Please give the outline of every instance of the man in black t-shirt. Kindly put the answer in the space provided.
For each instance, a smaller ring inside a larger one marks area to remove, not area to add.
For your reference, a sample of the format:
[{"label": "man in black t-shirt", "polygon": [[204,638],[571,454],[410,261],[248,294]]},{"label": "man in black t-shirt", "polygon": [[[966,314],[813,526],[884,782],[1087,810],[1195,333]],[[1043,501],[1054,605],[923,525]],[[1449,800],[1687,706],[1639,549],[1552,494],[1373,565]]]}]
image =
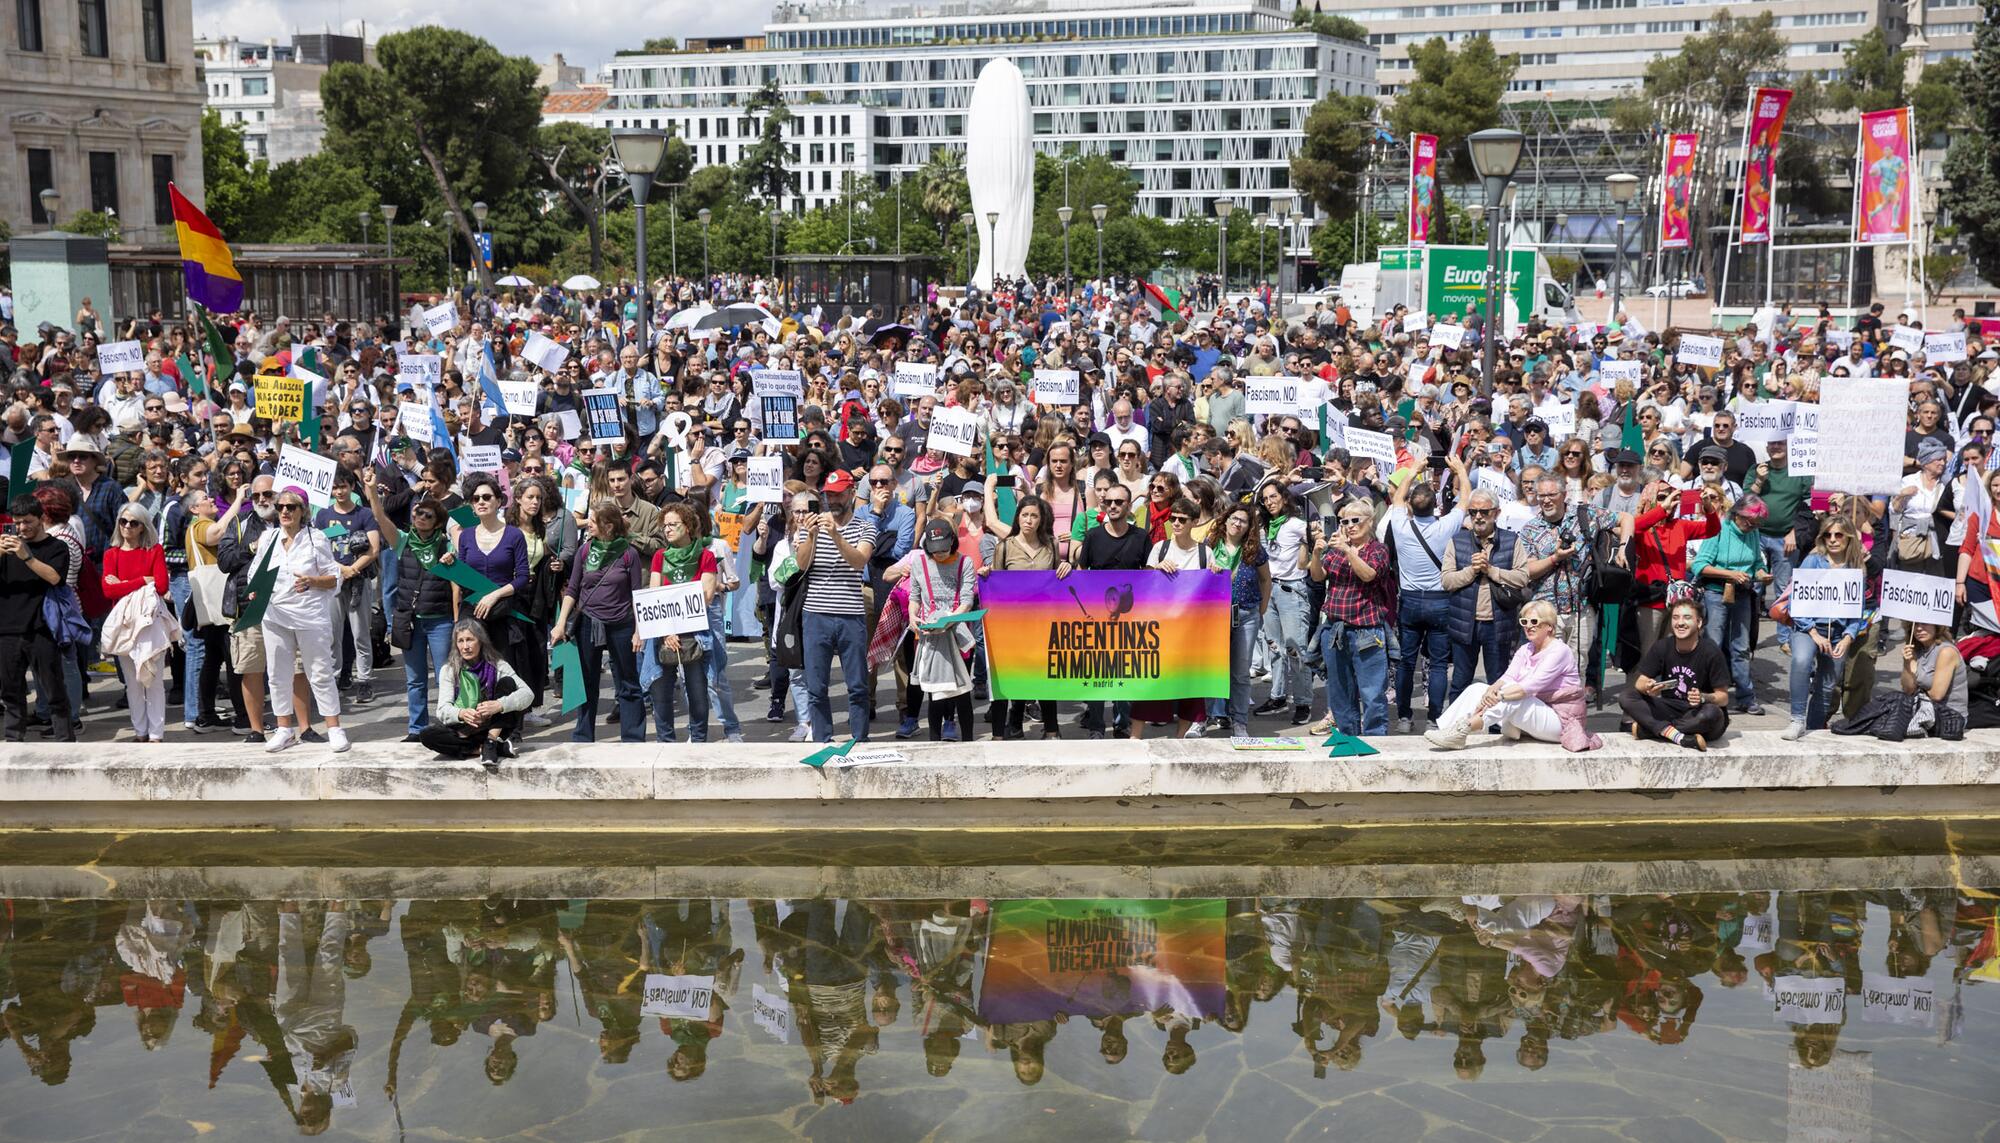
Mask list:
[{"label": "man in black t-shirt", "polygon": [[1719,646],[1702,635],[1703,619],[1699,604],[1691,600],[1680,600],[1670,606],[1669,625],[1671,637],[1659,639],[1642,655],[1633,684],[1620,694],[1620,707],[1633,724],[1635,738],[1655,737],[1700,751],[1727,730],[1730,677],[1727,662]]},{"label": "man in black t-shirt", "polygon": [[41,504],[31,496],[21,494],[9,506],[12,521],[0,536],[0,709],[4,709],[4,721],[0,721],[0,738],[13,743],[25,740],[26,672],[31,663],[41,686],[49,692],[51,721],[59,741],[75,742],[67,691],[58,664],[58,648],[44,615],[44,601],[50,589],[66,582],[70,552],[64,542],[47,534]]},{"label": "man in black t-shirt", "polygon": [[[1149,535],[1133,526],[1130,519],[1131,493],[1123,484],[1113,482],[1099,487],[1099,523],[1086,531],[1077,560],[1060,562],[1055,572],[1060,580],[1074,570],[1140,570],[1146,568],[1151,546]],[[1090,739],[1105,738],[1104,704],[1099,701],[1085,704],[1082,726]],[[1114,703],[1113,722],[1123,724],[1129,717],[1129,703]]]}]

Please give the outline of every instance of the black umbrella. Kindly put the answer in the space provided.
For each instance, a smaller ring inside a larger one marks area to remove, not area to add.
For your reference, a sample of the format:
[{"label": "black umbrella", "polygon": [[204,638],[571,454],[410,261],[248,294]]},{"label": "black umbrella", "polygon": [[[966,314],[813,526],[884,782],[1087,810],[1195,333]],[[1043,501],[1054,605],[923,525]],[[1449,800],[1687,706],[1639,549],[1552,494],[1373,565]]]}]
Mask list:
[{"label": "black umbrella", "polygon": [[775,316],[763,307],[755,304],[734,304],[717,309],[693,324],[693,329],[732,328],[748,324],[758,324],[768,320],[775,320]]},{"label": "black umbrella", "polygon": [[916,329],[906,324],[888,323],[876,327],[868,336],[869,343],[878,348],[898,350],[917,335]]}]

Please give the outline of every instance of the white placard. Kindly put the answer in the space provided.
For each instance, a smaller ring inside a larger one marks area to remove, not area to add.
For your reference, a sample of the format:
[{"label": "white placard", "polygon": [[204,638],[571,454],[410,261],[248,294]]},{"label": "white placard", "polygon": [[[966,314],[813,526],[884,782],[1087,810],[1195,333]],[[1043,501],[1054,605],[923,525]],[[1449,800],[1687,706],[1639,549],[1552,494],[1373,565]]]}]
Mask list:
[{"label": "white placard", "polygon": [[1036,369],[1033,374],[1033,400],[1038,405],[1072,406],[1080,403],[1080,375],[1077,370],[1063,369]]},{"label": "white placard", "polygon": [[759,397],[787,395],[804,400],[804,383],[803,374],[796,370],[752,370],[753,389]]},{"label": "white placard", "polygon": [[1788,451],[1785,469],[1789,475],[1797,477],[1816,477],[1819,470],[1819,445],[1817,433],[1802,433],[1795,429],[1788,441]]},{"label": "white placard", "polygon": [[504,465],[501,446],[494,445],[470,446],[461,450],[459,461],[460,471],[464,473],[482,472],[489,473],[498,473]]},{"label": "white placard", "polygon": [[1606,386],[1613,386],[1620,381],[1629,381],[1635,388],[1643,384],[1643,364],[1638,361],[1605,361],[1600,366],[1600,377]]},{"label": "white placard", "polygon": [[1801,568],[1794,570],[1790,585],[1791,595],[1790,612],[1796,619],[1857,619],[1863,616],[1865,608],[1865,570],[1857,568]]},{"label": "white placard", "polygon": [[1888,569],[1883,575],[1879,611],[1883,617],[1946,625],[1952,624],[1955,598],[1955,584],[1952,578],[1927,575]]},{"label": "white placard", "polygon": [[434,428],[430,416],[430,406],[417,402],[398,402],[398,431],[410,440],[428,446],[434,444]]},{"label": "white placard", "polygon": [[1683,334],[1680,339],[1675,358],[1678,363],[1715,368],[1720,368],[1724,341],[1719,337]]},{"label": "white placard", "polygon": [[1793,406],[1793,416],[1791,430],[1792,436],[1806,435],[1817,438],[1819,432],[1819,419],[1821,406],[1817,403],[1800,401],[1794,401]]},{"label": "white placard", "polygon": [[1313,414],[1323,435],[1322,449],[1347,448],[1346,437],[1350,423],[1349,414],[1330,404],[1322,404],[1315,409]]},{"label": "white placard", "polygon": [[704,1020],[709,1019],[714,1001],[714,976],[647,974],[640,1013],[644,1016]]},{"label": "white placard", "polygon": [[1930,1028],[1935,1022],[1935,999],[1933,987],[1923,978],[1902,978],[1864,971],[1861,992],[1863,1022],[1884,1023]]},{"label": "white placard", "polygon": [[1244,379],[1245,412],[1250,415],[1295,415],[1299,409],[1299,388],[1297,379],[1288,377],[1258,377]]},{"label": "white placard", "polygon": [[540,389],[539,383],[533,380],[517,382],[501,380],[496,383],[502,395],[507,415],[534,416]]},{"label": "white placard", "polygon": [[1350,424],[1344,431],[1345,445],[1354,461],[1372,460],[1377,463],[1379,472],[1384,475],[1394,470],[1396,462],[1395,440],[1387,433],[1357,428]]},{"label": "white placard", "polygon": [[1541,419],[1549,428],[1549,440],[1551,444],[1559,444],[1576,433],[1576,410],[1574,406],[1560,403],[1551,403],[1533,408],[1532,416]]},{"label": "white placard", "polygon": [[399,355],[397,363],[397,376],[399,384],[406,382],[421,392],[427,392],[435,388],[442,381],[442,356],[430,354]]},{"label": "white placard", "polygon": [[1845,983],[1841,977],[1812,978],[1799,976],[1777,976],[1772,987],[1775,1020],[1795,1024],[1842,1024],[1844,1015]]},{"label": "white placard", "polygon": [[521,355],[548,373],[554,374],[566,363],[570,355],[568,347],[556,342],[540,333],[530,331]]},{"label": "white placard", "polygon": [[582,432],[582,418],[575,409],[558,409],[555,413],[562,426],[561,431],[562,438],[566,441],[574,441]]},{"label": "white placard", "polygon": [[1899,325],[1892,328],[1889,342],[1892,349],[1901,349],[1913,354],[1922,350],[1924,341],[1924,332],[1921,328],[1904,325]]},{"label": "white placard", "polygon": [[433,338],[440,338],[452,332],[458,325],[458,314],[454,303],[447,301],[435,306],[424,309],[422,313],[423,323]]},{"label": "white placard", "polygon": [[637,590],[632,595],[636,622],[636,632],[640,638],[651,638],[674,634],[687,634],[707,631],[709,627],[704,591],[701,582],[697,581]]},{"label": "white placard", "polygon": [[1771,912],[1757,912],[1744,917],[1741,934],[1736,946],[1739,953],[1768,950],[1775,947],[1775,919]]},{"label": "white placard", "polygon": [[1844,352],[1852,342],[1855,335],[1852,331],[1833,329],[1828,329],[1823,334],[1825,341]]},{"label": "white placard", "polygon": [[897,362],[891,378],[890,392],[892,396],[918,398],[934,396],[936,391],[938,371],[937,367],[931,364],[914,362]]},{"label": "white placard", "polygon": [[329,507],[332,503],[331,491],[338,465],[334,458],[321,456],[301,448],[288,444],[282,446],[274,479],[274,487],[280,492],[293,485],[304,490],[310,503],[315,507]]},{"label": "white placard", "polygon": [[1420,312],[1412,312],[1405,315],[1401,323],[1401,331],[1408,333],[1420,331],[1425,327],[1427,320],[1427,314]]},{"label": "white placard", "polygon": [[784,496],[784,466],[782,456],[752,456],[747,463],[746,490],[746,501],[750,503],[782,503]]},{"label": "white placard", "polygon": [[1927,364],[1944,364],[1968,360],[1966,335],[1963,331],[1947,333],[1926,333],[1923,342],[1923,353]]},{"label": "white placard", "polygon": [[978,416],[961,408],[948,407],[935,410],[927,439],[927,447],[955,456],[971,456],[977,446],[980,421]]},{"label": "white placard", "polygon": [[1430,330],[1430,340],[1432,344],[1451,350],[1458,350],[1462,345],[1467,331],[1464,326],[1448,323],[1440,323]]},{"label": "white placard", "polygon": [[144,352],[141,342],[134,340],[100,343],[97,347],[97,357],[100,374],[108,375],[124,372],[138,372],[144,370]]},{"label": "white placard", "polygon": [[790,1044],[792,1040],[793,1020],[792,1008],[783,994],[767,990],[760,984],[752,984],[752,1021],[754,1025],[769,1035],[780,1044]]},{"label": "white placard", "polygon": [[1790,437],[1795,421],[1794,402],[1779,400],[1762,401],[1739,403],[1733,411],[1736,419],[1735,438],[1747,444],[1764,444],[1775,439]]},{"label": "white placard", "polygon": [[[1815,420],[1820,449],[1817,489],[1868,495],[1892,495],[1900,489],[1903,479],[1903,448],[1907,423],[1909,382],[1899,378],[1880,379],[1831,376],[1822,379],[1820,411],[1826,413],[1823,424]],[[1807,427],[1797,423],[1794,430]]]}]

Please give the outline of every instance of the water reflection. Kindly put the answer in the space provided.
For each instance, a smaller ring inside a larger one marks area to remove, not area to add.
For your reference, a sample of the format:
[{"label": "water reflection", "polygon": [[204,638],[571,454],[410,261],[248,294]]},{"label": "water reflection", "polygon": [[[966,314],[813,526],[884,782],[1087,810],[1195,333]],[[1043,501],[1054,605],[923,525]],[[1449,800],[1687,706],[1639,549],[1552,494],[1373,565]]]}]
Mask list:
[{"label": "water reflection", "polygon": [[[0,1135],[48,1140],[201,1123],[231,1138],[288,1132],[604,1135],[674,1123],[760,1121],[768,1132],[887,1139],[1034,1134],[1038,1137],[1284,1137],[1330,1107],[1377,1138],[1420,1137],[1442,1108],[1464,1103],[1514,1136],[1560,1135],[1567,1121],[1692,1119],[1723,1137],[1865,1138],[1875,1125],[1934,1138],[1975,1138],[1991,1124],[1992,1053],[1937,1054],[1931,1044],[1991,1040],[2000,976],[1992,893],[1943,885],[1657,893],[1462,894],[1398,898],[960,899],[6,900],[0,918],[0,1019],[13,1049],[0,1064]],[[1523,1098],[1523,1085],[1562,1083],[1566,1099]],[[858,1104],[868,1115],[820,1124],[818,1117]]]}]

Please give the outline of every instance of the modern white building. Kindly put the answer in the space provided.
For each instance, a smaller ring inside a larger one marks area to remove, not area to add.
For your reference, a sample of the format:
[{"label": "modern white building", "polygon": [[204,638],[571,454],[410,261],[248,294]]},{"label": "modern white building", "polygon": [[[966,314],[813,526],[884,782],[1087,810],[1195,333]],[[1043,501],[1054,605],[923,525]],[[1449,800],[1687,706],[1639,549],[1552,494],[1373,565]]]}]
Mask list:
[{"label": "modern white building", "polygon": [[1035,145],[1042,152],[1100,154],[1131,167],[1141,177],[1138,210],[1163,218],[1209,214],[1215,197],[1228,197],[1247,209],[1265,209],[1274,194],[1290,196],[1289,162],[1302,143],[1304,120],[1316,100],[1330,93],[1375,95],[1376,51],[1370,45],[1294,27],[1290,9],[1273,0],[1091,0],[949,0],[931,4],[781,4],[760,36],[689,41],[678,53],[620,56],[604,69],[612,99],[597,120],[606,127],[672,128],[694,149],[697,165],[737,162],[760,131],[745,104],[767,82],[777,83],[795,117],[789,134],[802,185],[787,209],[809,209],[837,200],[850,180],[873,179],[880,185],[919,169],[937,148],[964,149],[966,111],[978,71],[989,59],[1008,58],[1023,70],[1028,88]]},{"label": "modern white building", "polygon": [[251,160],[265,159],[274,164],[315,154],[323,144],[325,131],[319,84],[331,62],[372,62],[372,49],[359,37],[329,34],[297,35],[289,45],[272,40],[250,41],[229,37],[195,40],[195,52],[204,69],[208,107],[218,112],[225,123],[242,128],[246,150]]}]

